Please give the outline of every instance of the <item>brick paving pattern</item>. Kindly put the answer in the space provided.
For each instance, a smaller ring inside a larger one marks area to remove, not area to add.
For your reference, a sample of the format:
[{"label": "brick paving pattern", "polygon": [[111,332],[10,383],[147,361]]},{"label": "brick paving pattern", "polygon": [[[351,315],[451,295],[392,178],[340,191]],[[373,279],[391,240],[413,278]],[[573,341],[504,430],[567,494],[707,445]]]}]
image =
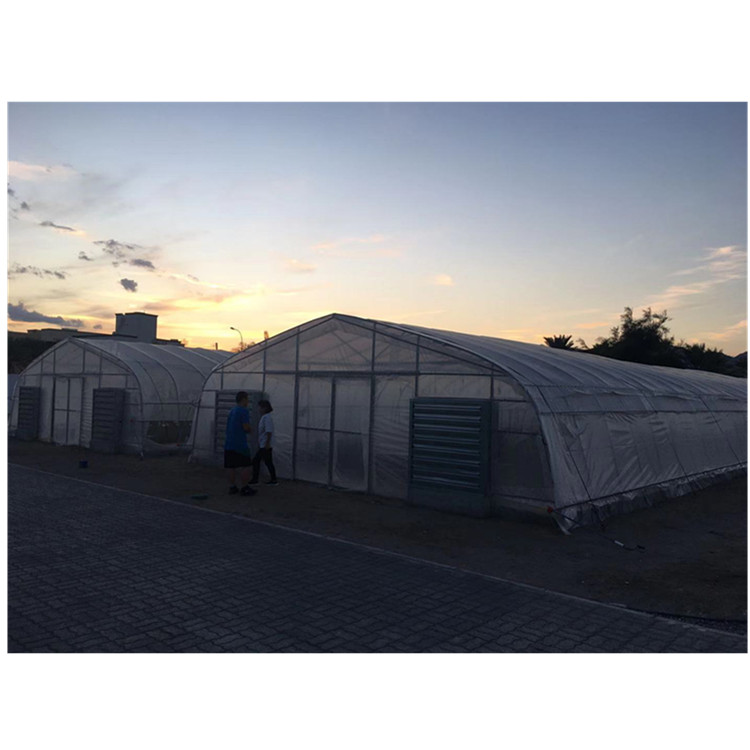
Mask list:
[{"label": "brick paving pattern", "polygon": [[747,652],[747,638],[564,596],[246,520],[9,465],[8,651],[13,652]]}]

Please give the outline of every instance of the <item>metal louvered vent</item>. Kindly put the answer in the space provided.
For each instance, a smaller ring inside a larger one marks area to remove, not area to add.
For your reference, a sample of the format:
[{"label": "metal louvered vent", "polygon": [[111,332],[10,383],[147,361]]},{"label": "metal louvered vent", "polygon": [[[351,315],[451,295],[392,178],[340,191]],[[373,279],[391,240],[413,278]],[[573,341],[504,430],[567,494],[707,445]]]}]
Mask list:
[{"label": "metal louvered vent", "polygon": [[125,401],[125,390],[116,388],[98,388],[93,390],[92,432],[90,445],[92,450],[108,453],[117,453],[121,448]]},{"label": "metal louvered vent", "polygon": [[417,398],[411,401],[410,481],[412,485],[484,493],[488,486],[489,468],[490,402],[482,400]]},{"label": "metal louvered vent", "polygon": [[31,441],[37,439],[39,435],[39,425],[41,394],[41,388],[35,387],[21,386],[18,390],[18,418],[16,435],[19,439]]}]

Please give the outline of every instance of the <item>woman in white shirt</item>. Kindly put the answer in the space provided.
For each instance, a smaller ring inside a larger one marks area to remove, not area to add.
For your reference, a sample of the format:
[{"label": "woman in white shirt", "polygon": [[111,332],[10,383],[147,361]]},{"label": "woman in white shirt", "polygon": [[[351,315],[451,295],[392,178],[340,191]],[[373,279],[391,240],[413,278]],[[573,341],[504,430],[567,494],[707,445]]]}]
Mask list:
[{"label": "woman in white shirt", "polygon": [[259,482],[260,464],[262,460],[265,464],[270,474],[270,480],[265,483],[268,485],[278,485],[275,469],[272,458],[272,438],[274,429],[273,418],[270,416],[273,409],[269,401],[265,399],[257,402],[262,415],[259,421],[258,432],[258,437],[259,449],[252,461],[253,474],[250,484],[256,484]]}]

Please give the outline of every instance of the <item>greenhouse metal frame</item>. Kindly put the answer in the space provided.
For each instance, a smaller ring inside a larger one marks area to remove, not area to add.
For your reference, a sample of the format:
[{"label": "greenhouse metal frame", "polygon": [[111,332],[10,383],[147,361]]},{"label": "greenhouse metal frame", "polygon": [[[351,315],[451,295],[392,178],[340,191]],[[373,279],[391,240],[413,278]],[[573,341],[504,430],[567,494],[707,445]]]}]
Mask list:
[{"label": "greenhouse metal frame", "polygon": [[192,457],[201,462],[219,463],[221,442],[220,400],[227,409],[236,390],[267,395],[273,403],[276,428],[274,452],[279,476],[408,500],[434,507],[484,516],[511,510],[553,515],[563,528],[604,519],[610,514],[643,506],[659,498],[676,496],[746,472],[746,381],[716,374],[626,363],[582,352],[558,350],[526,343],[332,314],[293,328],[224,361],[207,378],[191,435]]}]

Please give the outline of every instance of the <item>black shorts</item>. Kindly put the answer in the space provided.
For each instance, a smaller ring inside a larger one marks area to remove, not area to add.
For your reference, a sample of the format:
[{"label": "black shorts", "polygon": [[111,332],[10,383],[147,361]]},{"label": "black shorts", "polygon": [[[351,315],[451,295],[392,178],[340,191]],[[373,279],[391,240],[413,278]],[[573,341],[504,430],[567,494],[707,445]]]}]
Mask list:
[{"label": "black shorts", "polygon": [[248,453],[247,455],[242,453],[230,450],[224,450],[224,468],[230,469],[246,467],[250,467],[252,464],[252,458]]}]

